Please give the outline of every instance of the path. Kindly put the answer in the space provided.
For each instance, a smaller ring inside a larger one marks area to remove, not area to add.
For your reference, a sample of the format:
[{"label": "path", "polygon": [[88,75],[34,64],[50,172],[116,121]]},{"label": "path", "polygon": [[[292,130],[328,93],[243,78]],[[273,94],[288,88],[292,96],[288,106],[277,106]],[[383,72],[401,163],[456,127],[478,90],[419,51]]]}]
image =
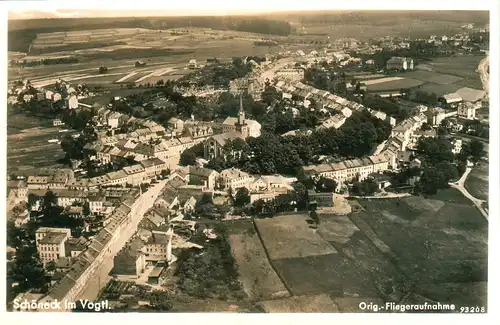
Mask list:
[{"label": "path", "polygon": [[468,167],[462,176],[458,181],[458,182],[449,183],[450,186],[458,190],[476,206],[481,213],[485,218],[487,221],[488,219],[488,215],[487,213],[482,206],[482,204],[487,201],[478,199],[474,197],[465,189],[464,185],[465,181],[472,169]]}]

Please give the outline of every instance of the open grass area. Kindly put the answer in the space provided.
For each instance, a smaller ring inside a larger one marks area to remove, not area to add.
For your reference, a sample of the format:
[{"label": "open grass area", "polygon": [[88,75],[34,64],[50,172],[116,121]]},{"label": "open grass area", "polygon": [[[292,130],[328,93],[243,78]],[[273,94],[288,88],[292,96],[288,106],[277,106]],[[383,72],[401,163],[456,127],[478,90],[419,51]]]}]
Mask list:
[{"label": "open grass area", "polygon": [[489,165],[483,162],[479,165],[475,166],[470,173],[467,178],[464,185],[468,192],[473,196],[479,199],[488,201],[489,197]]},{"label": "open grass area", "polygon": [[401,77],[404,77],[431,83],[440,84],[450,84],[455,83],[463,78],[457,76],[446,74],[429,71],[419,70],[415,70],[417,71],[413,71],[400,74]]},{"label": "open grass area", "polygon": [[[461,79],[456,80],[451,83],[446,83],[449,85],[454,85],[458,89],[463,87],[467,87],[475,89],[482,89],[482,85],[479,74],[476,72],[479,62],[485,57],[482,55],[462,55],[464,56],[442,57],[438,57],[417,66],[416,70],[426,70],[426,72],[432,72],[440,74],[454,76]],[[430,90],[436,85],[442,84],[443,80],[437,79],[431,80],[427,80],[432,84],[424,85]],[[448,92],[453,92],[450,87],[447,88],[443,87],[438,87],[438,90],[434,91],[435,93],[447,91]],[[448,76],[446,81],[452,80]]]},{"label": "open grass area", "polygon": [[367,87],[368,91],[387,91],[394,90],[407,89],[419,86],[425,83],[419,80],[407,78],[403,78],[396,80],[389,80],[385,82],[379,82],[379,80],[373,80],[377,83],[370,84],[369,83]]},{"label": "open grass area", "polygon": [[278,276],[272,268],[266,254],[258,235],[255,233],[252,235],[229,235],[229,242],[231,246],[232,253],[236,261],[238,271],[244,290],[250,298],[254,300],[271,299],[279,297],[286,297],[290,295]]},{"label": "open grass area", "polygon": [[[469,204],[457,203],[451,203],[450,201],[459,202],[458,198],[454,197],[456,193],[443,191],[442,198],[449,200],[443,204],[435,202],[425,203],[425,198],[416,198],[396,200],[375,200],[363,202],[366,210],[353,217],[354,224],[358,218],[366,222],[381,240],[385,242],[397,256],[394,262],[410,280],[416,283],[470,282],[485,281],[484,275],[487,267],[487,223],[475,208]],[[410,215],[404,211],[414,210]],[[421,199],[422,203],[418,204],[416,200]]]},{"label": "open grass area", "polygon": [[256,220],[256,224],[265,246],[272,260],[287,258],[297,258],[318,255],[335,254],[336,250],[312,229],[311,224],[307,222],[308,218],[307,214],[296,214],[292,215],[283,215],[268,219],[260,219]]}]

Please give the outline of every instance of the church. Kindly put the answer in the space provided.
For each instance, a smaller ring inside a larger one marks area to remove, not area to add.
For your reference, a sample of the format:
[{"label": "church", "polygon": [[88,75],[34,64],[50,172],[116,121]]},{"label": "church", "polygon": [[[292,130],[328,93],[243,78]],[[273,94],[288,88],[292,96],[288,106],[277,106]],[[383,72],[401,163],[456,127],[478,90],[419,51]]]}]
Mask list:
[{"label": "church", "polygon": [[244,140],[250,137],[259,137],[261,133],[261,125],[257,121],[248,119],[245,118],[245,112],[243,106],[241,94],[240,96],[240,104],[238,116],[237,118],[233,117],[227,117],[222,124],[222,134],[214,135],[206,140],[204,143],[204,159],[210,160],[224,155],[223,146],[229,141],[239,138]]},{"label": "church", "polygon": [[223,133],[236,132],[240,132],[244,140],[248,137],[259,137],[261,133],[261,125],[257,121],[248,119],[245,118],[245,112],[243,108],[242,97],[240,94],[240,106],[238,116],[237,118],[233,117],[227,117],[222,124]]}]

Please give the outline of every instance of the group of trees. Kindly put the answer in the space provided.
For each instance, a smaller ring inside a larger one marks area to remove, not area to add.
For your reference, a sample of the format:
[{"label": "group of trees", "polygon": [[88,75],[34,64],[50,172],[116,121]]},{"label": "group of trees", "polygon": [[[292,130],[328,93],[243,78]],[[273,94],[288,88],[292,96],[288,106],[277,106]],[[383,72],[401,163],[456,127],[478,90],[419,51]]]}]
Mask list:
[{"label": "group of trees", "polygon": [[176,275],[179,277],[178,284],[181,291],[186,294],[201,299],[213,298],[226,299],[230,299],[241,294],[241,287],[238,280],[238,274],[227,236],[227,229],[220,227],[216,230],[217,238],[204,242],[204,247],[203,254],[200,254],[198,249],[188,249],[181,252],[178,257]]},{"label": "group of trees", "polygon": [[[372,116],[368,111],[354,113],[339,129],[332,128],[315,130],[311,135],[281,136],[264,131],[259,138],[248,138],[246,144],[238,142],[238,148],[239,154],[235,156],[229,154],[227,158],[219,157],[209,162],[206,168],[212,168],[219,171],[227,168],[236,167],[248,172],[258,174],[272,174],[277,173],[291,175],[296,175],[302,166],[318,162],[315,158],[319,155],[333,156],[339,159],[361,157],[370,153],[376,145],[388,138],[391,132],[391,125]],[[230,153],[232,148],[228,147]]]},{"label": "group of trees", "polygon": [[462,132],[470,135],[475,136],[486,139],[489,139],[489,125],[487,125],[478,120],[467,120],[463,123],[463,127]]},{"label": "group of trees", "polygon": [[449,140],[443,136],[439,136],[436,138],[421,138],[417,145],[417,151],[422,161],[422,173],[419,181],[416,185],[415,190],[418,194],[420,192],[427,195],[435,194],[440,189],[447,188],[450,181],[457,180],[466,168],[467,160],[477,161],[485,155],[483,142],[477,141],[473,141],[463,144],[462,148],[460,153],[456,154],[452,153],[452,146]]},{"label": "group of trees", "polygon": [[281,194],[270,200],[266,200],[260,199],[253,202],[249,209],[249,213],[257,217],[267,218],[272,217],[279,213],[295,211],[295,209],[299,210],[303,210],[307,208],[308,195],[306,186],[300,182],[296,182],[294,185],[294,189],[285,194]]},{"label": "group of trees", "polygon": [[17,286],[13,288],[9,285],[7,287],[8,301],[14,299],[17,294],[27,291],[31,289],[35,292],[41,292],[43,293],[47,291],[49,282],[38,254],[35,242],[35,234],[36,228],[33,223],[29,222],[26,228],[17,228],[12,221],[7,221],[7,245],[16,249],[15,258],[9,265],[7,269],[7,275],[8,283],[17,282]]},{"label": "group of trees", "polygon": [[74,57],[70,57],[48,58],[46,59],[29,61],[25,60],[19,61],[13,60],[8,63],[13,67],[20,67],[22,68],[27,67],[31,67],[43,65],[67,64],[77,63],[79,62],[78,58]]},{"label": "group of trees", "polygon": [[396,118],[396,120],[400,121],[408,118],[409,114],[406,110],[400,107],[394,100],[387,98],[383,98],[379,95],[365,94],[363,97],[362,102],[364,106],[381,111],[392,117]]}]

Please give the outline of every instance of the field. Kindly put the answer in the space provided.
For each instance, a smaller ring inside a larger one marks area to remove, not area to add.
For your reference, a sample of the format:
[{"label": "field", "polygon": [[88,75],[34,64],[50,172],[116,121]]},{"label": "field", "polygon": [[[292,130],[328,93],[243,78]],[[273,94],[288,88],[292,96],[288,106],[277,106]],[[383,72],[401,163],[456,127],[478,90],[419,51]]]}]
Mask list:
[{"label": "field", "polygon": [[259,232],[263,240],[270,257],[273,260],[280,258],[297,258],[329,254],[335,254],[336,250],[327,242],[320,237],[307,221],[307,215],[300,215],[284,215],[275,217],[271,219],[259,219],[255,221]]},{"label": "field", "polygon": [[329,36],[332,38],[355,38],[359,40],[367,40],[376,37],[382,37],[388,35],[409,37],[420,37],[427,36],[431,34],[438,35],[443,35],[443,33],[461,32],[461,23],[457,22],[446,22],[447,28],[443,31],[443,22],[438,19],[434,21],[423,21],[415,19],[404,19],[393,21],[386,21],[386,19],[381,19],[375,20],[370,24],[361,22],[361,23],[344,24],[340,23],[327,25],[323,24],[316,24],[304,25],[304,31],[308,34],[325,34],[324,38]]},{"label": "field", "polygon": [[421,70],[416,70],[418,71],[413,71],[402,74],[400,76],[431,83],[440,84],[440,85],[447,84],[455,83],[463,78],[457,76],[434,72]]},{"label": "field", "polygon": [[[482,86],[479,75],[476,71],[479,63],[485,56],[479,55],[463,55],[465,56],[443,57],[434,58],[430,61],[417,65],[416,69],[428,71],[446,75],[451,75],[462,79],[460,79],[448,84],[454,84],[457,88],[467,87],[477,89],[482,89]],[[432,83],[439,84],[439,82],[433,81],[428,81]]]},{"label": "field", "polygon": [[48,143],[48,139],[61,139],[66,133],[60,133],[58,128],[53,128],[50,124],[49,120],[41,120],[36,117],[21,115],[13,115],[8,117],[7,138],[7,169],[8,173],[32,173],[34,168],[60,166],[57,162],[58,159],[64,157],[64,153],[61,148],[60,144],[54,143]]},{"label": "field", "polygon": [[483,162],[478,166],[477,164],[471,171],[466,180],[464,185],[471,195],[479,199],[488,201],[489,197],[489,173],[488,169],[489,165]]},{"label": "field", "polygon": [[[380,239],[384,241],[397,256],[395,264],[417,287],[427,285],[441,286],[450,283],[456,283],[457,288],[463,283],[473,283],[486,281],[487,256],[487,223],[477,210],[464,198],[459,199],[455,190],[444,190],[441,196],[448,196],[448,201],[454,202],[431,201],[424,205],[420,202],[421,198],[402,199],[396,203],[389,200],[379,200],[375,202],[365,201],[361,203],[366,206],[365,211],[353,217],[354,224],[359,219],[363,220],[370,226]],[[432,300],[437,298],[429,296]]]},{"label": "field", "polygon": [[229,241],[232,248],[232,252],[237,264],[244,290],[250,298],[254,300],[271,299],[278,297],[285,297],[289,295],[285,287],[273,269],[270,264],[258,235],[254,234],[236,235],[229,235]]},{"label": "field", "polygon": [[[270,311],[308,311],[309,301],[318,295],[325,294],[329,299],[321,298],[318,304],[324,312],[337,308],[342,312],[359,312],[359,301],[398,301],[408,294],[407,301],[432,300],[444,303],[474,303],[484,305],[486,292],[487,246],[487,223],[474,206],[460,192],[448,188],[429,198],[413,197],[398,199],[360,200],[361,210],[348,216],[319,214],[320,221],[316,232],[308,232],[306,216],[290,215],[256,221],[265,248],[271,254],[271,263],[292,295],[290,298],[277,299],[272,302],[260,301],[263,308]],[[334,248],[336,253],[329,253],[321,249],[313,250],[311,243],[316,243],[317,247],[323,247],[317,235]],[[244,249],[251,252],[248,246]]]},{"label": "field", "polygon": [[[424,84],[424,82],[419,80],[408,78],[396,79],[394,78],[385,78],[381,79],[369,80],[364,82],[367,86],[368,91],[372,92],[396,90],[413,88]],[[385,79],[390,79],[386,81]]]}]

